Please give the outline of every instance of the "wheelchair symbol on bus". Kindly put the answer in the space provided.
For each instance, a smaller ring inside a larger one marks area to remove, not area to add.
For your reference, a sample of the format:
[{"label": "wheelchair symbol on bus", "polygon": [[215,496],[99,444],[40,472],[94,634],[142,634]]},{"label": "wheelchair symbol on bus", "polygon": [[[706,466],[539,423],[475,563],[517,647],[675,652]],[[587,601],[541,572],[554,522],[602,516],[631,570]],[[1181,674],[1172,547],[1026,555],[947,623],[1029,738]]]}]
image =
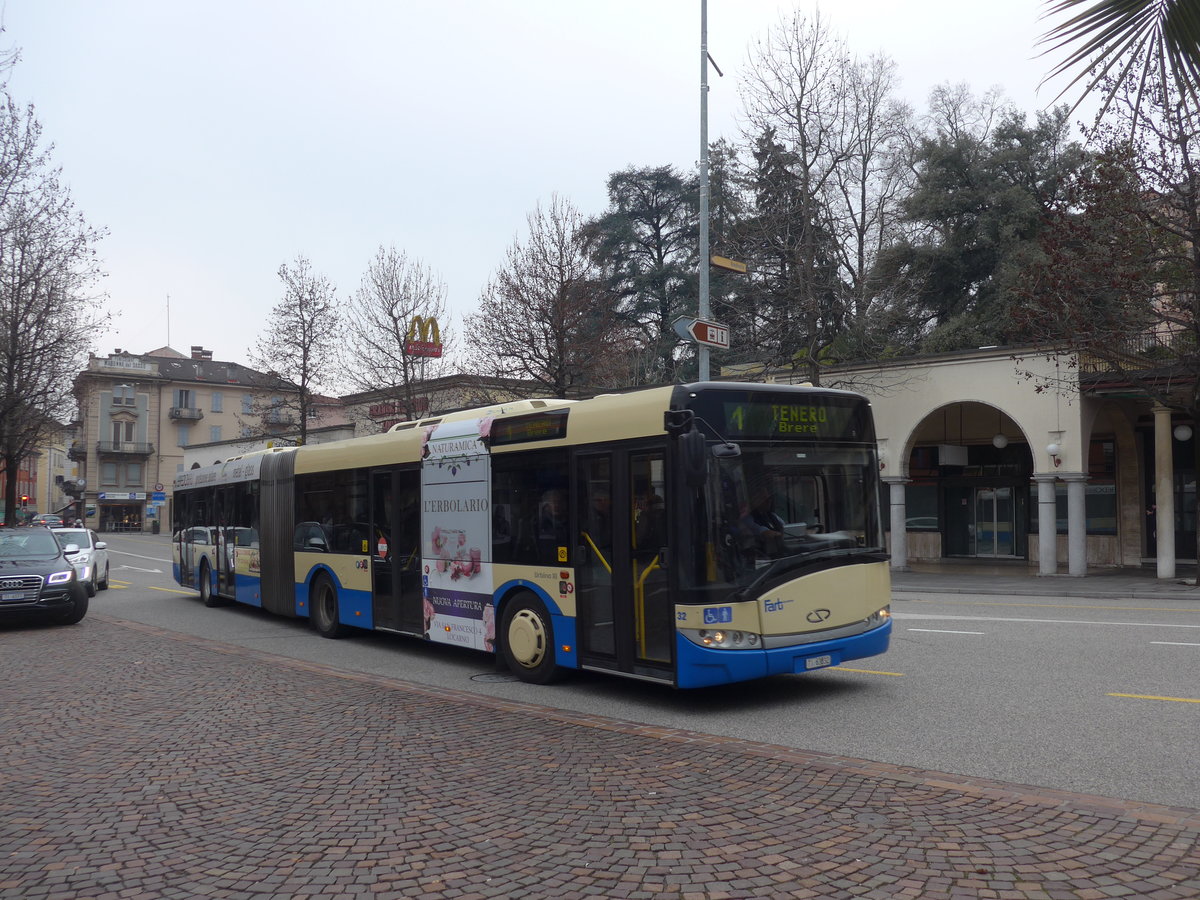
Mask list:
[{"label": "wheelchair symbol on bus", "polygon": [[703,618],[705,624],[720,624],[732,622],[732,607],[705,608]]}]

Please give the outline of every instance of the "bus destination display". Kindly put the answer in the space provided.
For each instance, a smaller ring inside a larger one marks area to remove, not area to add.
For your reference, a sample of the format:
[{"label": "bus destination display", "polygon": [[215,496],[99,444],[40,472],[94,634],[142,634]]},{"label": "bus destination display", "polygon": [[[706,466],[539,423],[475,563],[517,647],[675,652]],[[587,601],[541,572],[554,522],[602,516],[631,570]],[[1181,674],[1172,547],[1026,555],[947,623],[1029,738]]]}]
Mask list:
[{"label": "bus destination display", "polygon": [[567,431],[568,409],[559,409],[540,413],[496,420],[491,425],[489,439],[491,445],[504,445],[565,438]]},{"label": "bus destination display", "polygon": [[774,402],[755,398],[754,402],[724,402],[723,407],[723,420],[727,438],[758,438],[762,439],[785,438],[830,438],[855,439],[861,435],[861,429],[857,427],[858,409],[851,406],[830,404],[817,397],[809,401]]}]

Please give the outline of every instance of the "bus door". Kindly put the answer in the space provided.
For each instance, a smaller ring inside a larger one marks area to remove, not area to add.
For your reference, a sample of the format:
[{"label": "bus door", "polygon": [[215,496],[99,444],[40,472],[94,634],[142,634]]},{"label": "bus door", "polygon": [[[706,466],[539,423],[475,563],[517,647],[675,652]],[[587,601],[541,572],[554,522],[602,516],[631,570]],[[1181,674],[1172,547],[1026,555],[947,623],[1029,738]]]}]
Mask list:
[{"label": "bus door", "polygon": [[419,515],[420,474],[418,469],[406,470],[375,470],[371,474],[371,495],[373,606],[374,623],[377,628],[420,634],[423,629]]},{"label": "bus door", "polygon": [[673,620],[666,566],[667,531],[664,458],[661,451],[620,451],[611,453],[581,454],[575,458],[579,532],[577,547],[576,579],[579,640],[584,666],[667,679],[672,662]]},{"label": "bus door", "polygon": [[216,490],[213,536],[215,547],[213,563],[216,574],[216,594],[231,597],[235,596],[234,577],[234,552],[235,540],[231,526],[233,498],[231,488],[223,487]]}]

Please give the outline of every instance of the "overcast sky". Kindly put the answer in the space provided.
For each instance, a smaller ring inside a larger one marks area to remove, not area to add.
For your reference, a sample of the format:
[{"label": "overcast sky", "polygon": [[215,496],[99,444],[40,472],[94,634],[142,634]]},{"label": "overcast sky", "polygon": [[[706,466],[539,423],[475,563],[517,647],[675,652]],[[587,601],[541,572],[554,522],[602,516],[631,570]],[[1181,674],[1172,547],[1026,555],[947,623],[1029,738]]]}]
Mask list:
[{"label": "overcast sky", "polygon": [[[354,290],[377,247],[391,244],[431,266],[445,282],[456,320],[469,313],[533,207],[558,192],[588,217],[604,210],[606,176],[627,166],[694,166],[699,154],[700,0],[49,0],[3,0],[4,41],[22,54],[9,86],[18,103],[32,102],[80,210],[111,235],[101,244],[108,307],[118,316],[113,331],[98,339],[96,352],[204,345],[219,359],[242,362],[281,295],[278,267],[301,252],[346,295]],[[1042,4],[1033,0],[991,4],[947,0],[836,0],[820,9],[860,56],[880,51],[897,61],[905,96],[919,111],[936,84],[966,82],[979,94],[996,84],[1029,113],[1050,104],[1062,83],[1036,90],[1050,63],[1036,54]],[[736,136],[737,88],[750,42],[792,8],[816,9],[808,0],[708,0],[709,50],[726,75],[710,75],[709,138]]]}]

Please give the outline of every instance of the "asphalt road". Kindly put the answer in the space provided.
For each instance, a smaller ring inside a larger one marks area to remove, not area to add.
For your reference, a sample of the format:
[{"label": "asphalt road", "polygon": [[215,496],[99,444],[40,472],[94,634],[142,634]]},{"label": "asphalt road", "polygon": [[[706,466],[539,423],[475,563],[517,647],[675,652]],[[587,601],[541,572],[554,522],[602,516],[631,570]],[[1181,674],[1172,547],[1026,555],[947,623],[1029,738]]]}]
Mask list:
[{"label": "asphalt road", "polygon": [[112,588],[93,599],[93,612],[347,669],[582,712],[917,768],[1175,806],[1200,808],[1200,780],[1195,777],[1196,738],[1200,733],[1200,602],[1187,598],[1140,601],[1070,597],[1010,597],[982,594],[897,595],[892,649],[885,655],[848,667],[688,693],[583,672],[546,688],[498,679],[492,657],[387,635],[362,634],[335,642],[318,637],[304,622],[277,618],[246,607],[204,608],[194,593],[181,590],[171,581],[169,544],[165,537],[106,535],[112,555]]}]

